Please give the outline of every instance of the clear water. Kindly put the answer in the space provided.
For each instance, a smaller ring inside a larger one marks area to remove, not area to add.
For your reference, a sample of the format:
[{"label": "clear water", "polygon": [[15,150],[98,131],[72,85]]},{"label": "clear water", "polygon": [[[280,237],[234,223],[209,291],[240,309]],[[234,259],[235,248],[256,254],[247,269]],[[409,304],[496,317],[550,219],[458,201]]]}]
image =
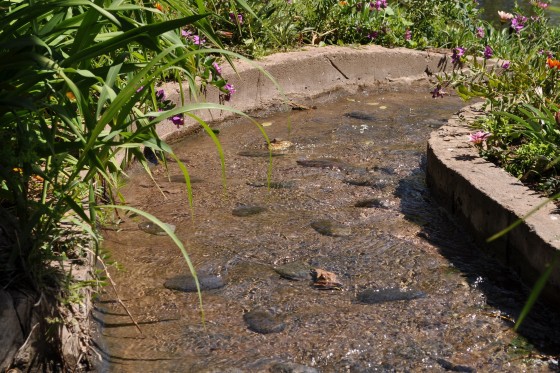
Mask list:
[{"label": "clear water", "polygon": [[[225,153],[227,188],[224,192],[217,149],[206,135],[195,135],[173,146],[191,173],[194,198],[193,220],[177,164],[169,163],[169,178],[161,165],[152,170],[160,189],[143,173],[133,171],[123,193],[131,205],[150,211],[166,223],[173,224],[198,271],[222,277],[225,287],[203,292],[205,327],[201,321],[197,294],[165,289],[163,283],[172,277],[189,274],[182,255],[169,238],[139,231],[140,217],[124,217],[119,231],[107,230],[104,246],[125,270],[113,273],[119,296],[142,329],[141,335],[109,287],[96,304],[95,315],[99,322],[98,352],[103,358],[98,370],[110,372],[279,372],[278,364],[300,364],[298,371],[344,372],[463,371],[499,372],[547,371],[559,368],[551,355],[560,352],[557,315],[539,305],[518,335],[511,328],[528,292],[508,270],[489,259],[434,203],[424,181],[425,146],[428,135],[465,104],[455,97],[433,100],[426,86],[364,91],[349,97],[329,97],[307,103],[317,109],[279,113],[261,119],[270,138],[287,140],[295,145],[273,159],[272,180],[292,187],[281,189],[258,187],[267,176],[268,158],[246,156],[266,149],[261,133],[245,119],[222,124],[218,135]],[[334,273],[342,285],[340,290],[317,290],[310,281],[292,281],[282,278],[273,268],[291,262],[300,262]],[[423,298],[373,304],[358,303],[357,294],[365,289],[401,288],[425,293]],[[279,333],[261,334],[251,331],[243,318],[244,313],[261,307],[273,311],[286,325]],[[333,237],[320,234],[310,226],[319,219],[340,224],[348,235]],[[237,217],[231,213],[238,205],[258,205],[267,209],[254,216]],[[330,159],[338,168],[303,167],[301,161]],[[362,201],[373,201],[369,207],[354,207]]]}]

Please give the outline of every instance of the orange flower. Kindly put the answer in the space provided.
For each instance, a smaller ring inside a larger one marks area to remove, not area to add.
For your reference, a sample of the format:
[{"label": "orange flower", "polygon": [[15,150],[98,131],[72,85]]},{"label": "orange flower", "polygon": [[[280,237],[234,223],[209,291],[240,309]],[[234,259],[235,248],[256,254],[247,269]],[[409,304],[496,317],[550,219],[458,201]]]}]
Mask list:
[{"label": "orange flower", "polygon": [[73,92],[69,91],[67,92],[66,93],[67,98],[71,101],[75,101],[76,99],[75,94],[74,96]]},{"label": "orange flower", "polygon": [[341,6],[345,6],[349,4],[348,3],[347,1],[339,1],[339,5]]},{"label": "orange flower", "polygon": [[157,9],[162,12],[164,11],[163,8],[163,6],[158,2],[159,3],[155,3],[154,6]]},{"label": "orange flower", "polygon": [[552,69],[553,68],[560,69],[560,61],[555,59],[547,58],[547,63],[548,67]]}]

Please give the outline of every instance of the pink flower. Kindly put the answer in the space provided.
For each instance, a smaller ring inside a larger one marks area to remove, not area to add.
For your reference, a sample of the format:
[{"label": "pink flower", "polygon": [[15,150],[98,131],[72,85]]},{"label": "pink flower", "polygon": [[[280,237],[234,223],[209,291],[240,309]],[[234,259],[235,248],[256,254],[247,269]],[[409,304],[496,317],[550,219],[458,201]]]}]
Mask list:
[{"label": "pink flower", "polygon": [[484,27],[477,27],[476,30],[476,37],[479,38],[483,38],[485,35],[485,31]]},{"label": "pink flower", "polygon": [[498,15],[499,15],[501,21],[504,22],[508,20],[510,20],[514,18],[514,16],[513,14],[502,11],[498,11]]},{"label": "pink flower", "polygon": [[193,43],[196,45],[201,45],[205,43],[206,41],[205,39],[200,37],[201,36],[195,35],[193,36],[192,37]]},{"label": "pink flower", "polygon": [[213,62],[212,65],[214,68],[217,74],[220,75],[222,74],[222,70],[218,63],[217,62]]},{"label": "pink flower", "polygon": [[405,33],[404,38],[406,41],[410,41],[412,36],[411,32],[408,28]]},{"label": "pink flower", "polygon": [[480,145],[481,144],[488,139],[491,135],[491,133],[482,131],[478,131],[474,133],[469,135],[469,142],[471,142],[476,145]]},{"label": "pink flower", "polygon": [[509,61],[504,61],[501,66],[502,68],[506,70],[510,68],[511,62]]}]

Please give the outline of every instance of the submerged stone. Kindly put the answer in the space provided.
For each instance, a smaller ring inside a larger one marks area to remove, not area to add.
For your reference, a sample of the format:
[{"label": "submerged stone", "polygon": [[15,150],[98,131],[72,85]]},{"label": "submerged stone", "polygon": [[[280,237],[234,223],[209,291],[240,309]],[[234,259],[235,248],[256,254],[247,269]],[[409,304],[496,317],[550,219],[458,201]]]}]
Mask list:
[{"label": "submerged stone", "polygon": [[305,167],[325,168],[336,169],[349,172],[364,172],[368,171],[364,168],[360,168],[347,163],[342,161],[335,158],[319,158],[321,159],[298,160],[296,161],[298,165]]},{"label": "submerged stone", "polygon": [[303,365],[290,362],[277,362],[272,365],[269,370],[270,373],[319,373],[319,371],[315,368]]},{"label": "submerged stone", "polygon": [[255,332],[263,334],[278,333],[285,329],[285,324],[281,318],[269,311],[261,308],[257,308],[248,312],[243,315],[244,320],[248,326],[249,329]]},{"label": "submerged stone", "polygon": [[[167,234],[161,227],[154,223],[150,221],[145,221],[147,222],[142,222],[138,224],[139,229],[147,233],[154,235],[162,235],[160,236],[167,235]],[[172,231],[170,232],[175,232],[176,226],[171,224],[166,224],[166,226]]]},{"label": "submerged stone", "polygon": [[324,219],[322,220],[315,221],[311,223],[311,227],[319,233],[323,235],[335,237],[343,237],[350,236],[352,232],[350,227],[345,226],[329,220]]},{"label": "submerged stone", "polygon": [[[188,292],[196,292],[197,290],[195,279],[190,275],[181,275],[169,279],[165,281],[164,285],[167,289]],[[197,276],[201,291],[216,289],[222,288],[225,284],[222,278],[218,276],[198,273]]]},{"label": "submerged stone", "polygon": [[253,149],[255,150],[251,150],[239,151],[238,155],[246,157],[269,157],[271,156],[273,157],[282,156],[286,154],[272,152],[268,150],[260,149]]},{"label": "submerged stone", "polygon": [[377,198],[372,198],[374,199],[367,199],[356,202],[354,206],[356,207],[363,208],[382,208],[386,209],[388,208],[387,203]]},{"label": "submerged stone", "polygon": [[354,119],[356,119],[368,121],[375,121],[376,117],[373,115],[365,112],[357,111],[353,111],[351,112],[345,113],[344,116]]},{"label": "submerged stone", "polygon": [[276,151],[284,151],[289,149],[295,145],[291,142],[287,140],[278,139],[274,139],[272,140],[271,140],[268,146],[269,150]]},{"label": "submerged stone", "polygon": [[264,180],[265,181],[261,181],[247,182],[248,185],[255,187],[269,187],[272,189],[290,189],[294,187],[294,182],[292,181],[270,181],[270,183]]},{"label": "submerged stone", "polygon": [[304,262],[290,262],[274,268],[277,273],[282,277],[288,279],[297,281],[306,280],[311,280],[312,276],[311,271],[312,267]]},{"label": "submerged stone", "polygon": [[360,302],[368,304],[384,303],[386,302],[406,300],[411,300],[425,297],[425,293],[421,291],[413,290],[405,290],[398,288],[386,288],[384,289],[367,289],[362,291],[357,294],[357,298]]},{"label": "submerged stone", "polygon": [[266,211],[266,208],[261,206],[253,205],[242,205],[235,207],[232,212],[233,216],[244,217],[258,214],[264,211]]}]

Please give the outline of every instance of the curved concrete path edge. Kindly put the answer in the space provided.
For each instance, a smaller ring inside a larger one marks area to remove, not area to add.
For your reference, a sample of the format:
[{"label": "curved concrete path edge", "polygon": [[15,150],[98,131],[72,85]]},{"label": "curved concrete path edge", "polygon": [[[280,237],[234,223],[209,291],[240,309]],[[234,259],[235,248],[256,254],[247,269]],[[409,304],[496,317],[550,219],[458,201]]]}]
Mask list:
[{"label": "curved concrete path edge", "polygon": [[[503,237],[488,244],[486,239],[512,224],[545,201],[503,170],[480,158],[475,148],[467,142],[470,124],[480,109],[469,107],[458,116],[450,119],[447,125],[433,133],[428,143],[427,164],[427,182],[435,197],[443,207],[472,233],[479,244],[488,249],[489,253],[514,268],[530,286],[547,267],[560,247],[560,217],[551,203],[547,204]],[[449,55],[411,50],[402,48],[389,49],[378,46],[356,47],[311,47],[301,51],[275,54],[257,62],[235,61],[236,73],[228,66],[224,67],[223,74],[237,91],[226,104],[245,113],[283,106],[289,101],[317,97],[336,90],[355,92],[361,87],[400,83],[408,84],[427,80],[427,75],[446,72],[452,69]],[[170,122],[160,125],[158,133],[168,141],[184,136],[199,127],[192,120],[179,130]],[[560,306],[560,269],[555,269],[544,294],[548,301]],[[221,121],[236,115],[225,110],[192,112],[208,122]],[[167,83],[164,88],[174,102],[179,103],[179,89],[177,84]],[[219,102],[219,92],[210,86],[202,99],[208,102]],[[260,69],[266,70],[276,81],[276,85]]]},{"label": "curved concrete path edge", "polygon": [[[460,113],[449,120],[447,124],[431,134],[428,144],[427,155],[427,183],[437,201],[462,225],[466,227],[478,242],[487,252],[518,272],[528,285],[531,287],[552,262],[560,247],[560,212],[553,203],[528,188],[504,170],[478,156],[478,150],[468,142],[468,135],[474,131],[469,125],[478,117],[483,114],[480,103],[463,109]],[[555,306],[560,305],[560,266],[556,266],[542,295],[546,302]],[[516,222],[520,224],[493,242],[487,242],[488,238],[505,229]],[[540,205],[544,205],[524,220],[519,221]]]},{"label": "curved concrete path edge", "polygon": [[[443,54],[423,52],[402,48],[389,49],[374,45],[357,47],[311,47],[299,51],[275,54],[255,62],[235,60],[235,73],[229,65],[223,67],[223,74],[236,90],[229,102],[225,102],[226,106],[244,112],[252,112],[277,108],[294,101],[317,97],[338,90],[356,92],[359,88],[393,82],[409,83],[420,80],[426,80],[426,70],[431,74],[451,70],[451,63],[449,58]],[[192,119],[185,126],[178,129],[168,121],[158,125],[158,134],[169,141],[189,133],[199,125]],[[192,112],[203,120],[213,122],[230,118],[236,114],[225,110],[205,110]],[[177,83],[167,83],[163,87],[171,101],[179,105],[180,99],[180,91]],[[219,102],[219,92],[215,87],[208,87],[207,92],[198,99],[204,102]],[[276,83],[264,74],[263,69],[274,78]],[[186,85],[183,92],[188,92]]]}]

